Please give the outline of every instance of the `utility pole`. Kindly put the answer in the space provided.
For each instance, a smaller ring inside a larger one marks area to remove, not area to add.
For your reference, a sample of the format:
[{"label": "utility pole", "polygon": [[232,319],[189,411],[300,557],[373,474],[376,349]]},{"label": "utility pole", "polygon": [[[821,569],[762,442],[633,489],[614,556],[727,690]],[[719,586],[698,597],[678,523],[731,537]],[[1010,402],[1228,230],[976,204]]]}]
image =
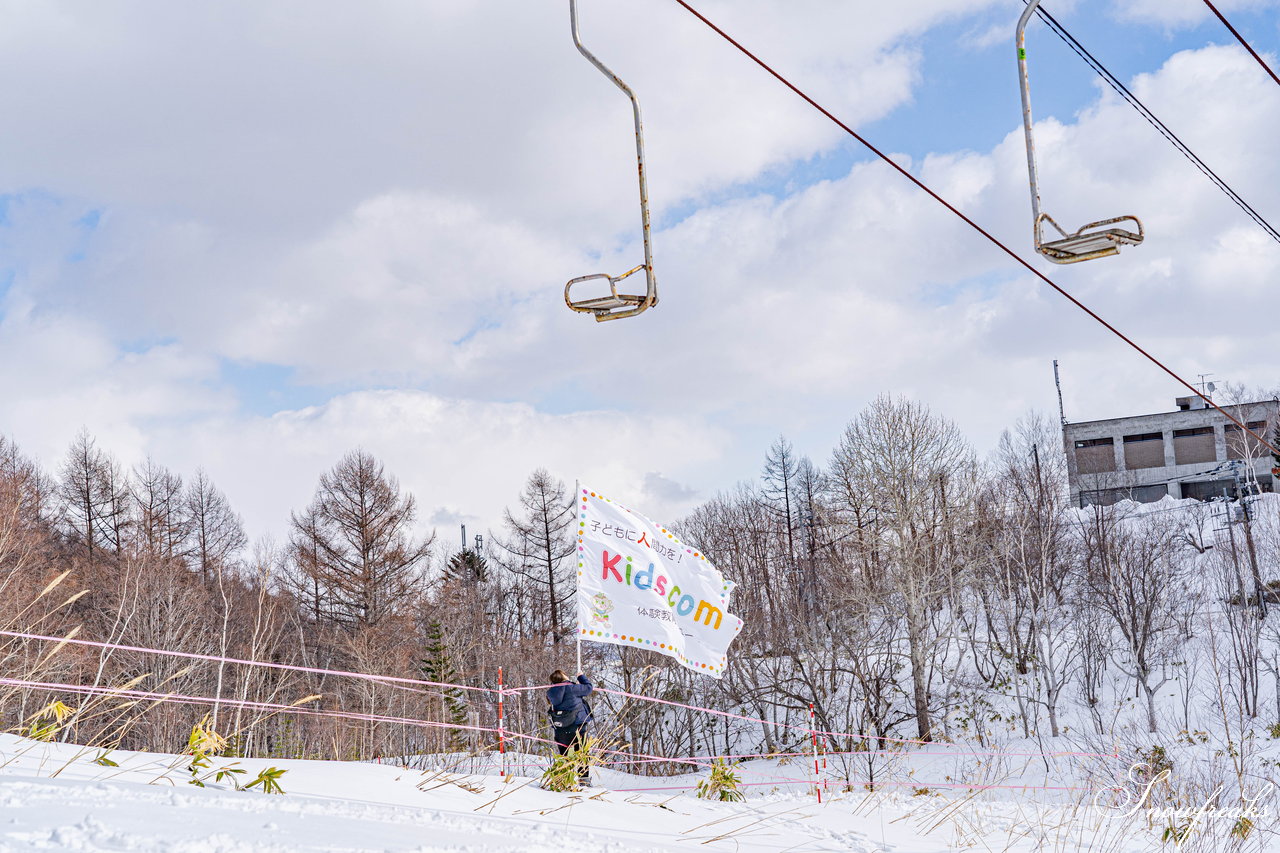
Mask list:
[{"label": "utility pole", "polygon": [[1267,612],[1266,590],[1261,579],[1254,540],[1251,528],[1251,512],[1249,503],[1246,497],[1241,497],[1241,503],[1243,510],[1243,526],[1247,551],[1249,558],[1256,593],[1258,597],[1261,618],[1266,619]]},{"label": "utility pole", "polygon": [[1242,482],[1241,470],[1243,463],[1237,459],[1232,467],[1235,484],[1236,497],[1242,509],[1242,521],[1248,557],[1260,614],[1264,620],[1267,613],[1266,592],[1261,578],[1251,526],[1251,512],[1247,494]]},{"label": "utility pole", "polygon": [[1244,579],[1234,536],[1233,526],[1232,509],[1230,505],[1230,497],[1225,486],[1223,489],[1222,502],[1225,520],[1225,529],[1228,534],[1231,558],[1235,571],[1235,577],[1237,585],[1237,599],[1241,607],[1247,605],[1247,597],[1245,592]]},{"label": "utility pole", "polygon": [[1067,422],[1065,416],[1065,412],[1059,370],[1059,365],[1058,360],[1054,359],[1053,362],[1054,376],[1059,406],[1060,418],[1060,425],[1066,426]]}]

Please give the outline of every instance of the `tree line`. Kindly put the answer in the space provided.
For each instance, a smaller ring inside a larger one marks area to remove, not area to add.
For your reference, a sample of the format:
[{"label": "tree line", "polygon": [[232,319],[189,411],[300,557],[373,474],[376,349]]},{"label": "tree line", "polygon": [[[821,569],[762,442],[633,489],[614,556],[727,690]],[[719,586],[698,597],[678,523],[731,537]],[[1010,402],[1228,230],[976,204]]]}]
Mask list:
[{"label": "tree line", "polygon": [[[857,736],[824,736],[826,749],[858,754],[857,771],[874,777],[885,765],[867,738],[963,741],[986,745],[1016,738],[1100,743],[1122,731],[1150,739],[1195,730],[1216,718],[1226,730],[1280,721],[1280,635],[1266,611],[1280,549],[1280,510],[1263,500],[1252,507],[1251,556],[1270,575],[1253,585],[1233,509],[1208,504],[1191,507],[1069,506],[1065,450],[1058,425],[1032,413],[1005,432],[992,456],[983,460],[955,424],[918,402],[885,395],[872,401],[850,421],[827,459],[815,463],[781,436],[767,449],[758,475],[714,496],[671,527],[739,584],[730,608],[746,621],[721,681],[691,674],[660,656],[634,649],[586,644],[586,661],[610,687],[766,720],[752,725],[667,707],[601,699],[597,710],[615,741],[651,755],[784,751],[800,743],[812,703],[818,729]],[[495,723],[493,699],[464,687],[495,687],[502,666],[507,685],[537,684],[574,654],[573,501],[565,483],[544,469],[534,470],[483,549],[449,549],[417,524],[417,502],[371,453],[354,449],[320,476],[311,502],[291,514],[287,542],[248,541],[235,508],[202,470],[186,479],[149,458],[128,470],[82,431],[55,473],[45,471],[0,437],[0,624],[8,631],[86,637],[145,650],[110,650],[0,637],[5,671],[28,681],[97,686],[143,685],[149,691],[218,701],[139,703],[128,708],[63,695],[76,710],[60,737],[173,752],[206,712],[244,755],[353,758],[487,749],[491,741],[466,729],[430,728],[302,713],[335,711],[488,727]],[[147,648],[458,684],[458,689],[416,689],[321,674],[169,658]],[[5,728],[22,729],[55,695],[48,690],[11,685],[0,688]],[[540,696],[526,693],[508,700],[506,728],[546,736]],[[305,699],[297,713],[265,713],[244,703],[287,705]]]}]

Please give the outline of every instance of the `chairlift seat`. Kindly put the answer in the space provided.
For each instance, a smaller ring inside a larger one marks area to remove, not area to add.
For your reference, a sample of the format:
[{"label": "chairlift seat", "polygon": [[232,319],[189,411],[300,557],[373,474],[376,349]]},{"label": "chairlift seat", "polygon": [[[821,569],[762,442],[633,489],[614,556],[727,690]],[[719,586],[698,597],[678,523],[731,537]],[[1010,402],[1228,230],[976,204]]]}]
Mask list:
[{"label": "chairlift seat", "polygon": [[[612,276],[602,273],[588,275],[575,278],[567,282],[565,290],[565,301],[569,308],[575,311],[594,314],[597,322],[631,316],[642,312],[657,303],[656,288],[652,280],[652,275],[643,264],[633,269],[619,276]],[[645,270],[648,286],[646,294],[627,294],[618,292],[618,283],[639,270]],[[591,296],[584,298],[576,298],[571,294],[574,286],[591,280],[606,280],[609,284],[609,293],[602,295]]]},{"label": "chairlift seat", "polygon": [[[1053,262],[1061,264],[1074,263],[1118,254],[1122,245],[1138,246],[1143,240],[1143,229],[1139,220],[1132,216],[1123,216],[1091,223],[1070,234],[1061,229],[1051,217],[1042,213],[1036,225],[1036,250]],[[1057,240],[1043,241],[1041,225],[1045,220],[1063,236]],[[1137,226],[1137,232],[1117,227],[1103,227],[1125,221],[1133,221]]]},{"label": "chairlift seat", "polygon": [[622,295],[614,296],[610,295],[602,297],[579,300],[569,303],[570,307],[576,310],[591,312],[607,311],[636,305],[643,301],[643,297]]}]

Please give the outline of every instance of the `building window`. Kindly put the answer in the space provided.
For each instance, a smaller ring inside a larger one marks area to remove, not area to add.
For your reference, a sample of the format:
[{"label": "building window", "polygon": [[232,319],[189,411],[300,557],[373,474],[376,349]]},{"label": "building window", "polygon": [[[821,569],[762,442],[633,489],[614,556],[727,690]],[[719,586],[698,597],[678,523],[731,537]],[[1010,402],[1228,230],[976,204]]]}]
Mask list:
[{"label": "building window", "polygon": [[1081,491],[1079,498],[1081,507],[1092,505],[1109,506],[1121,500],[1129,500],[1142,503],[1150,503],[1158,501],[1168,495],[1168,488],[1166,484],[1157,484],[1149,486],[1127,487]]},{"label": "building window", "polygon": [[1181,490],[1183,498],[1192,498],[1203,501],[1221,498],[1225,495],[1235,497],[1235,484],[1233,479],[1222,479],[1222,480],[1188,482],[1182,482]]},{"label": "building window", "polygon": [[[1224,428],[1227,459],[1258,459],[1268,454],[1266,448],[1252,435],[1244,433],[1235,423],[1227,423]],[[1246,424],[1250,432],[1259,435],[1266,436],[1267,425],[1266,421],[1253,421]]]},{"label": "building window", "polygon": [[1079,474],[1092,474],[1116,471],[1114,447],[1114,437],[1094,439],[1080,440],[1074,441],[1074,448],[1077,470]]},{"label": "building window", "polygon": [[1130,470],[1165,467],[1163,433],[1158,432],[1123,436],[1125,469]]},{"label": "building window", "polygon": [[1216,461],[1216,453],[1214,431],[1212,426],[1175,430],[1173,436],[1175,463],[1181,465],[1207,463]]}]

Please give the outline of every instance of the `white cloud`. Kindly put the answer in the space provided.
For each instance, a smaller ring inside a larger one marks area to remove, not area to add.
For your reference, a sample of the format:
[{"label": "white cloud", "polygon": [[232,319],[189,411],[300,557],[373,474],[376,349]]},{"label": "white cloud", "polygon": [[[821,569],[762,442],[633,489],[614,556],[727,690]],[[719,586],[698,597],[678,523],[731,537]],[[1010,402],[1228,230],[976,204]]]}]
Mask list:
[{"label": "white cloud", "polygon": [[[1211,12],[1202,0],[1125,0],[1115,4],[1112,14],[1119,20],[1150,25],[1156,25],[1169,29],[1178,29],[1196,25],[1210,17]],[[1219,0],[1214,4],[1225,16],[1236,11],[1275,8],[1278,4],[1273,0]]]},{"label": "white cloud", "polygon": [[[424,521],[492,523],[534,466],[586,479],[663,519],[757,469],[765,447],[781,430],[821,459],[862,402],[883,390],[906,392],[958,420],[981,445],[1030,406],[1055,407],[1049,360],[1062,359],[1069,415],[1081,418],[1166,408],[1180,390],[885,166],[874,162],[779,198],[729,190],[844,143],[832,128],[688,17],[661,6],[583,1],[583,37],[640,91],[649,125],[656,205],[694,200],[690,215],[656,234],[662,305],[638,320],[598,325],[565,309],[559,297],[568,276],[631,267],[639,257],[626,100],[571,50],[562,3],[439,3],[386,2],[361,6],[228,4],[143,15],[141,3],[24,6],[0,38],[0,70],[32,82],[0,91],[0,106],[23,131],[0,138],[0,188],[41,189],[7,205],[0,237],[13,276],[0,325],[1,380],[0,429],[54,463],[82,423],[126,459],[148,452],[180,471],[204,464],[258,530],[276,530],[308,500],[319,474],[355,445],[374,451],[421,498]],[[1126,212],[1144,218],[1148,241],[1118,258],[1066,268],[1036,264],[1182,371],[1274,385],[1274,295],[1280,251],[1125,105],[1107,94],[1078,116],[1044,117],[1037,128],[1045,208],[1067,226]],[[881,117],[910,96],[920,68],[915,36],[992,4],[931,2],[872,14],[846,3],[719,2],[705,10],[855,123]],[[1142,98],[1275,223],[1280,98],[1237,48],[1182,52],[1133,85]],[[1025,257],[1031,257],[1025,158],[1014,100],[1008,137],[985,153],[936,152],[911,168]],[[265,416],[241,410],[219,368],[227,359],[278,365],[325,387],[323,404]]]},{"label": "white cloud", "polygon": [[[185,471],[203,464],[258,532],[271,531],[279,535],[286,529],[289,512],[303,508],[312,496],[317,479],[346,452],[359,446],[379,457],[417,499],[423,524],[471,522],[475,533],[500,522],[504,505],[513,504],[532,470],[543,466],[572,487],[575,476],[599,489],[624,494],[655,517],[673,520],[707,497],[667,476],[712,469],[720,465],[727,437],[724,431],[699,420],[669,415],[640,415],[610,411],[549,414],[522,403],[494,403],[446,399],[421,391],[360,391],[336,397],[323,405],[259,418],[214,418],[179,431],[158,429],[152,438],[156,456]],[[651,471],[654,463],[665,465],[663,473]],[[455,531],[442,530],[450,543]]]}]

